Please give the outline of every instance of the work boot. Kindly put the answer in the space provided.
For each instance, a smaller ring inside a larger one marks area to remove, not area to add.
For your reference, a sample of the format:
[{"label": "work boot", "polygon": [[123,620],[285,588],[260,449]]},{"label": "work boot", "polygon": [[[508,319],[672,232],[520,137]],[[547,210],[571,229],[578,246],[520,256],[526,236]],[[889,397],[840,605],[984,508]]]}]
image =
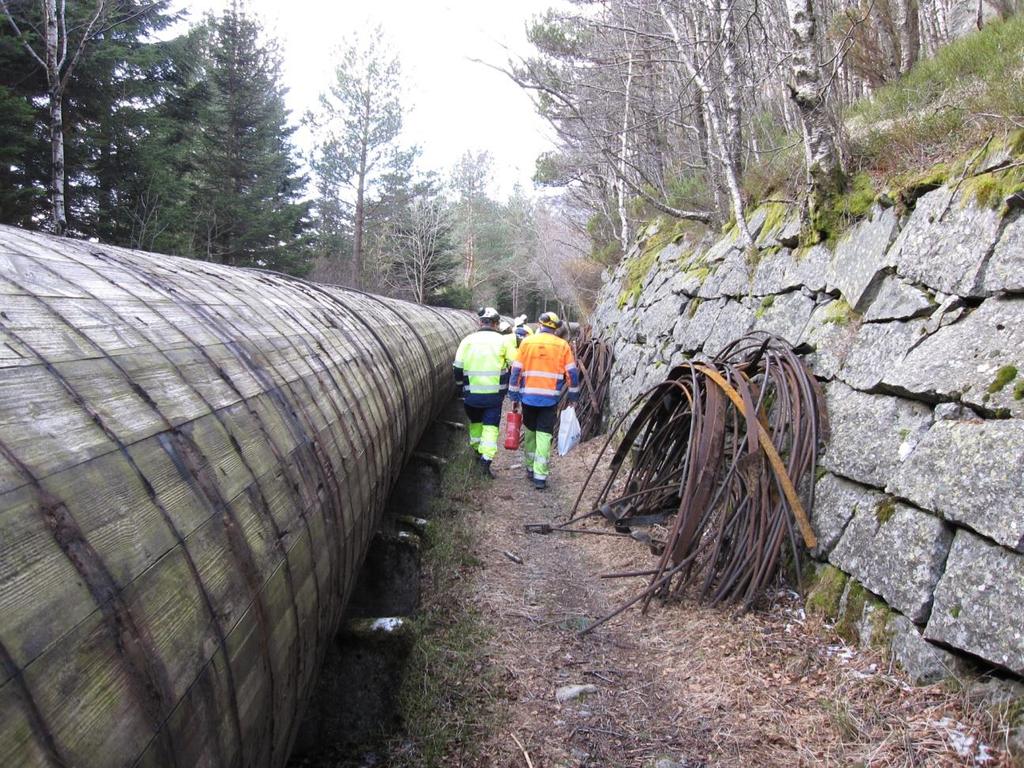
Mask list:
[{"label": "work boot", "polygon": [[531,467],[527,467],[526,470],[526,474],[527,478],[531,481],[533,481],[534,477],[533,469]]},{"label": "work boot", "polygon": [[481,456],[480,461],[480,465],[482,472],[484,476],[491,479],[496,478],[491,468],[492,460],[485,458]]},{"label": "work boot", "polygon": [[542,491],[547,489],[547,484],[546,479],[532,478],[533,483],[536,490],[540,490]]}]

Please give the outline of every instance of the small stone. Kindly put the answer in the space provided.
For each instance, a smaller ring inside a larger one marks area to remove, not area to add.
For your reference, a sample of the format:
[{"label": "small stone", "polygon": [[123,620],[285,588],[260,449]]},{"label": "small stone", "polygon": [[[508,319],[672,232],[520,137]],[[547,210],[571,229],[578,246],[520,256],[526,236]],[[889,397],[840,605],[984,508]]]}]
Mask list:
[{"label": "small stone", "polygon": [[555,698],[558,703],[565,703],[576,699],[587,694],[595,693],[599,690],[594,684],[578,684],[576,685],[569,685],[558,688],[555,693]]},{"label": "small stone", "polygon": [[953,421],[975,417],[974,412],[959,403],[952,402],[950,403],[941,403],[935,406],[933,413],[936,421]]},{"label": "small stone", "polygon": [[811,520],[818,539],[818,547],[811,553],[818,557],[827,555],[839,540],[851,518],[861,509],[874,509],[885,497],[883,493],[849,481],[827,472],[815,486],[815,497]]}]

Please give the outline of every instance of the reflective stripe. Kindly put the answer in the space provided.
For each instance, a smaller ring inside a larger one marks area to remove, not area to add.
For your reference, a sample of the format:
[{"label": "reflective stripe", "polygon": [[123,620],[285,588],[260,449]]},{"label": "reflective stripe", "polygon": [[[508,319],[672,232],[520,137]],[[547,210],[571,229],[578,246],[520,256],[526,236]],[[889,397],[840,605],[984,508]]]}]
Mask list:
[{"label": "reflective stripe", "polygon": [[531,370],[523,371],[523,376],[528,377],[534,377],[548,379],[559,380],[563,378],[562,374],[543,371]]},{"label": "reflective stripe", "polygon": [[545,388],[528,387],[524,387],[519,390],[522,394],[529,394],[549,396],[556,396],[559,394],[557,390]]},{"label": "reflective stripe", "polygon": [[576,386],[577,387],[569,387],[569,392],[572,393],[577,393],[580,391],[580,387]]},{"label": "reflective stripe", "polygon": [[467,376],[490,377],[500,377],[502,373],[501,371],[477,371],[466,371],[463,373]]},{"label": "reflective stripe", "polygon": [[501,389],[499,385],[495,384],[493,385],[471,385],[466,388],[470,394],[497,394]]}]

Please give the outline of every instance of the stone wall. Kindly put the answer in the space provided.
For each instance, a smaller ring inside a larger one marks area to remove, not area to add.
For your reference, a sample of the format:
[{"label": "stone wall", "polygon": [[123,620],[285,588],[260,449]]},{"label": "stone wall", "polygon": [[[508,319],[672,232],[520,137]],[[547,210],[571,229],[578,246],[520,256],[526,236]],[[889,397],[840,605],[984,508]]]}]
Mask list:
[{"label": "stone wall", "polygon": [[759,253],[746,255],[733,234],[702,242],[653,224],[604,286],[592,320],[596,331],[612,343],[616,354],[610,408],[614,415],[681,360],[712,354],[751,329],[771,331],[806,352],[805,361],[824,384],[832,430],[819,467],[813,521],[821,541],[814,555],[842,570],[845,592],[867,589],[853,618],[864,634],[881,627],[894,654],[924,680],[957,662],[953,649],[1024,676],[1024,220],[1015,198],[982,207],[968,185],[952,185],[922,194],[909,209],[878,205],[832,247],[797,248],[798,219],[780,203],[761,207],[749,216]]}]

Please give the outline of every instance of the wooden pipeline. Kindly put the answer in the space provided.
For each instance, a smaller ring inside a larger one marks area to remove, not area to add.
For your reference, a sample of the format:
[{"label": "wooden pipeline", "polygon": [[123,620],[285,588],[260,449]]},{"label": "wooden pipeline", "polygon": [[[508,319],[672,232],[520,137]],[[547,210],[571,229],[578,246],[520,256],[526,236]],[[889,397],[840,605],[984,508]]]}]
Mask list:
[{"label": "wooden pipeline", "polygon": [[0,766],[121,766],[283,766],[302,710],[334,633],[390,489],[425,428],[453,391],[450,368],[458,340],[476,326],[472,316],[310,283],[280,275],[115,248],[0,227]]}]

